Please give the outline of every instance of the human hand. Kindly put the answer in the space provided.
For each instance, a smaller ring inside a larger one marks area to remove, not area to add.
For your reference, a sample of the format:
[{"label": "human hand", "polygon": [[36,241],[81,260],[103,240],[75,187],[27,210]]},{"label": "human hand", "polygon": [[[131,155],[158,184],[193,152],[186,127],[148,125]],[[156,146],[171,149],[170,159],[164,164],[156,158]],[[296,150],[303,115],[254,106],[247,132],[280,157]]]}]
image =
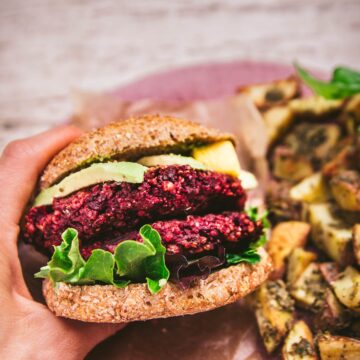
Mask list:
[{"label": "human hand", "polygon": [[80,135],[78,129],[66,125],[29,138],[11,143],[6,147],[0,159],[0,242],[1,246],[0,257],[0,359],[81,359],[98,343],[121,329],[125,325],[99,324],[84,323],[57,317],[45,306],[33,300],[25,284],[18,255],[17,242],[19,231],[19,223],[25,207],[36,185],[37,180],[42,170],[52,157],[71,141]]}]

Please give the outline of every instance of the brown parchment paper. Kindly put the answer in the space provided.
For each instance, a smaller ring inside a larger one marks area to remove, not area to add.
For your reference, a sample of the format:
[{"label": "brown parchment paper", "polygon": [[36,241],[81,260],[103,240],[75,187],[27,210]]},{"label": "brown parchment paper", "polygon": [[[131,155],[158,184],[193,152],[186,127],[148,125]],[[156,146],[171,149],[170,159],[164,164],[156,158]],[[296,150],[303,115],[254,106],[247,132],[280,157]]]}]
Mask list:
[{"label": "brown parchment paper", "polygon": [[[88,355],[87,359],[133,359],[182,360],[186,359],[203,360],[221,359],[228,360],[252,360],[271,359],[266,354],[258,334],[255,319],[250,309],[242,301],[208,312],[189,316],[132,323],[117,334],[98,346]],[[134,115],[153,113],[178,116],[231,132],[237,137],[237,150],[242,168],[255,172],[260,180],[260,187],[247,194],[252,205],[263,206],[262,185],[267,179],[267,170],[265,158],[267,144],[265,128],[260,114],[248,98],[242,95],[217,100],[186,102],[170,102],[149,100],[123,101],[109,95],[78,92],[74,94],[75,110],[71,122],[85,130],[92,129],[112,121],[127,118]],[[21,244],[19,250],[26,280],[35,299],[43,302],[40,282],[32,276],[47,260],[27,245]]]}]

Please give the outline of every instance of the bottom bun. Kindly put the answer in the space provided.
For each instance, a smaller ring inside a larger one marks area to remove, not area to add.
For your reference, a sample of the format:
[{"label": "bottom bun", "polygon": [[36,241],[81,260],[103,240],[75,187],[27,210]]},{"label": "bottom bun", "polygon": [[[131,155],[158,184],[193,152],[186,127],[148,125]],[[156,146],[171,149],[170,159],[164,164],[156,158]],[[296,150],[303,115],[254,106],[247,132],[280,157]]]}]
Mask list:
[{"label": "bottom bun", "polygon": [[89,322],[106,323],[121,323],[125,322],[177,316],[207,311],[233,302],[247,295],[267,279],[272,267],[270,258],[262,248],[259,252],[262,258],[258,264],[253,265],[242,263],[212,273],[205,280],[198,280],[195,286],[184,289],[173,283],[167,283],[159,293],[152,295],[147,288],[147,284],[131,284],[121,289],[111,285],[71,285],[64,283],[57,283],[55,287],[51,281],[45,280],[43,284],[43,291],[48,307],[58,316]]}]

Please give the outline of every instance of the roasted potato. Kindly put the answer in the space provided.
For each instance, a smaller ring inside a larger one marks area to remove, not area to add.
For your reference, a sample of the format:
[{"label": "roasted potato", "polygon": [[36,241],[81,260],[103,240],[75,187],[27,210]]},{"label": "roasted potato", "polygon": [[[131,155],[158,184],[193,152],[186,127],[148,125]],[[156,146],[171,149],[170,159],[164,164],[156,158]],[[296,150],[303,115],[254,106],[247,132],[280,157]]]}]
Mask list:
[{"label": "roasted potato", "polygon": [[352,248],[352,231],[347,225],[338,218],[333,215],[331,204],[327,203],[316,203],[308,205],[308,216],[311,226],[311,237],[316,246],[321,250],[323,250],[330,258],[343,265],[351,264],[353,260]]},{"label": "roasted potato", "polygon": [[340,274],[340,269],[337,263],[333,262],[326,262],[319,264],[319,266],[320,270],[324,278],[329,285],[331,285],[331,282],[337,279],[339,274]]},{"label": "roasted potato", "polygon": [[333,197],[341,208],[350,211],[360,211],[360,175],[357,171],[351,170],[342,170],[333,176],[330,181],[330,186]]},{"label": "roasted potato", "polygon": [[310,310],[311,311],[316,312],[323,306],[324,297],[327,287],[327,285],[321,273],[318,263],[311,263],[300,276],[292,285],[290,289],[290,294],[296,301],[299,305]]},{"label": "roasted potato", "polygon": [[329,200],[329,192],[328,187],[321,173],[317,172],[304,179],[299,183],[294,186],[290,189],[290,197],[294,200],[298,201],[311,202],[309,203],[316,202],[323,202]]},{"label": "roasted potato", "polygon": [[274,268],[272,278],[277,278],[281,277],[285,269],[285,259],[295,248],[304,246],[307,241],[308,235],[310,231],[310,225],[304,222],[296,221],[290,221],[286,222],[282,222],[276,225],[272,231],[267,250],[272,259]]},{"label": "roasted potato", "polygon": [[272,224],[275,224],[282,221],[295,220],[300,220],[302,217],[302,206],[301,202],[291,199],[289,192],[292,185],[288,182],[284,180],[280,181],[271,180],[268,185],[268,188],[266,194],[266,199],[267,205],[269,212],[269,217]]},{"label": "roasted potato", "polygon": [[353,228],[353,235],[352,233],[353,241],[353,246],[354,254],[357,264],[360,265],[360,224],[355,224]]},{"label": "roasted potato", "polygon": [[269,144],[273,144],[277,140],[280,138],[280,137],[292,123],[293,119],[293,115],[290,109],[287,105],[282,105],[278,106],[274,106],[262,112],[262,116],[266,127],[266,131],[268,136]]},{"label": "roasted potato", "polygon": [[307,267],[310,263],[316,261],[317,256],[314,252],[304,250],[304,249],[300,247],[294,249],[291,253],[288,258],[287,267],[287,272],[286,276],[287,282],[290,286],[297,280]]},{"label": "roasted potato", "polygon": [[331,285],[337,298],[338,298],[340,302],[353,311],[360,314],[360,273],[354,268],[350,266],[346,268],[344,272],[339,275],[337,279],[331,282]]},{"label": "roasted potato", "polygon": [[323,331],[330,330],[340,330],[345,328],[349,325],[350,317],[349,312],[340,303],[330,288],[325,291],[324,300],[320,309],[316,314],[314,323],[316,328]]},{"label": "roasted potato", "polygon": [[321,360],[356,360],[360,359],[360,340],[352,338],[341,336],[336,336],[328,334],[319,335],[316,339],[316,342],[318,347]]},{"label": "roasted potato", "polygon": [[304,321],[298,320],[293,326],[285,340],[284,345],[282,349],[282,358],[285,360],[316,360],[317,358],[314,346],[313,336],[310,329]]},{"label": "roasted potato", "polygon": [[286,102],[300,95],[300,84],[297,78],[293,76],[289,77],[289,78],[271,82],[272,83],[265,83],[252,85],[238,88],[237,93],[247,94],[251,99],[258,108],[262,109]]},{"label": "roasted potato", "polygon": [[290,329],[294,318],[294,303],[286,289],[284,282],[280,280],[275,281],[268,281],[260,286],[253,295],[255,313],[259,329],[265,346],[268,352],[271,353],[280,343]]},{"label": "roasted potato", "polygon": [[289,107],[294,113],[297,118],[315,119],[319,118],[321,119],[340,114],[344,101],[342,100],[329,100],[319,96],[312,96],[314,97],[302,98],[293,100],[289,102]]},{"label": "roasted potato", "polygon": [[353,96],[352,96],[346,104],[342,115],[342,120],[346,125],[347,131],[351,134],[355,134],[360,124],[360,94],[357,95]]},{"label": "roasted potato", "polygon": [[297,154],[306,156],[314,162],[318,163],[324,160],[329,156],[329,152],[336,146],[341,134],[340,128],[337,124],[329,123],[309,123],[305,122],[297,124],[285,138],[283,143],[291,148]]},{"label": "roasted potato", "polygon": [[272,161],[273,163],[273,175],[277,178],[295,182],[303,179],[309,176],[313,173],[313,169],[311,161],[308,157],[303,154],[299,154],[289,147],[290,146],[282,145],[276,147],[274,152]]}]

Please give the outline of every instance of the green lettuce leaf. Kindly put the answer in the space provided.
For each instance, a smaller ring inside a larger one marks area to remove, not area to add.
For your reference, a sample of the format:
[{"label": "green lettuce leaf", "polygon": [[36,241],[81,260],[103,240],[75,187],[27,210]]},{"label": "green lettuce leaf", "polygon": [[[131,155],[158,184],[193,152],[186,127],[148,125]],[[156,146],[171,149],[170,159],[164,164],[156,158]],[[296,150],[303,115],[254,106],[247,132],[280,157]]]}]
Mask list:
[{"label": "green lettuce leaf", "polygon": [[144,225],[140,230],[140,234],[144,241],[144,243],[147,242],[151,243],[156,251],[155,255],[151,256],[145,260],[145,268],[146,278],[149,290],[154,293],[158,292],[167,282],[170,276],[170,273],[165,263],[165,258],[166,248],[162,245],[161,240],[160,234],[149,225]]},{"label": "green lettuce leaf", "polygon": [[77,230],[69,228],[62,234],[62,243],[58,246],[54,246],[54,252],[51,259],[46,266],[41,268],[40,272],[36,273],[34,277],[47,277],[56,282],[77,282],[79,275],[79,270],[85,265],[85,261],[82,257],[79,251],[79,242]]},{"label": "green lettuce leaf", "polygon": [[58,246],[56,246],[52,257],[46,266],[42,267],[40,271],[34,275],[38,278],[48,278],[55,282],[64,282],[74,284],[93,284],[97,282],[108,284],[112,284],[118,287],[123,287],[127,285],[131,282],[147,282],[149,290],[153,293],[157,293],[167,283],[170,274],[165,264],[164,258],[166,249],[161,242],[161,238],[158,232],[149,225],[144,225],[140,230],[140,234],[143,239],[143,243],[132,240],[127,240],[119,244],[116,248],[114,254],[110,252],[100,249],[93,250],[91,255],[86,262],[80,254],[78,234],[76,230],[71,228],[67,229],[62,235],[62,243]]},{"label": "green lettuce leaf", "polygon": [[129,280],[114,279],[114,269],[115,263],[114,256],[110,252],[100,249],[95,249],[87,261],[84,267],[80,269],[79,274],[79,279],[76,284],[88,284],[95,283],[96,281],[117,286],[118,287],[124,287],[129,284]]},{"label": "green lettuce leaf", "polygon": [[255,222],[259,220],[262,222],[264,230],[270,228],[270,223],[267,217],[268,215],[268,211],[264,211],[261,215],[258,213],[258,208],[256,207],[251,207],[245,210],[250,219]]},{"label": "green lettuce leaf", "polygon": [[316,94],[321,96],[327,99],[340,99],[344,98],[360,93],[360,73],[354,70],[347,68],[343,67],[339,67],[335,69],[333,73],[332,78],[329,82],[323,81],[318,79],[313,76],[298,64],[294,64],[298,74],[298,75],[305,84],[313,90]]},{"label": "green lettuce leaf", "polygon": [[237,264],[241,262],[247,262],[245,263],[255,264],[259,262],[260,262],[261,258],[256,249],[249,249],[239,254],[226,254],[226,259],[228,264],[231,265]]},{"label": "green lettuce leaf", "polygon": [[[232,265],[237,264],[241,262],[247,262],[245,263],[255,264],[261,261],[261,256],[257,253],[258,249],[266,244],[267,239],[265,234],[262,234],[259,239],[255,242],[250,244],[249,248],[240,252],[236,254],[232,253],[226,253],[226,258],[227,264]],[[270,223],[267,218],[268,212],[266,211],[260,215],[257,207],[251,207],[246,210],[247,214],[252,221],[256,221],[261,220],[263,225],[264,229],[270,228]]]}]

